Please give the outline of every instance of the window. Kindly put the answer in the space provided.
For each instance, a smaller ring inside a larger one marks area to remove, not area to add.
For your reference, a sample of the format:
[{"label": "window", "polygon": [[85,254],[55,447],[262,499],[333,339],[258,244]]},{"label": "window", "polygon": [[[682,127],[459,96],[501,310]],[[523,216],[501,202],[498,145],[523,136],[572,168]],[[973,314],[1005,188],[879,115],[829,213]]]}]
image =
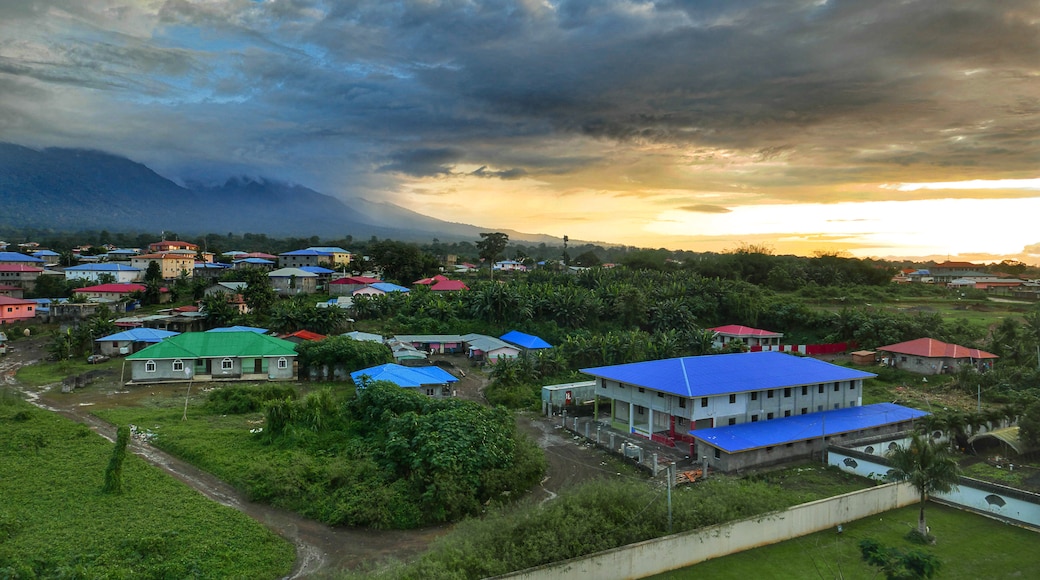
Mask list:
[{"label": "window", "polygon": [[767,453],[771,453],[773,451],[774,447],[773,446],[769,446],[765,448]]},{"label": "window", "polygon": [[701,407],[704,408],[708,406],[708,399],[709,398],[705,397],[701,399]]},{"label": "window", "polygon": [[767,414],[767,420],[772,420],[774,417],[774,413],[771,412]]},{"label": "window", "polygon": [[150,372],[148,373],[156,372],[156,365],[155,361],[152,360],[148,360],[145,364],[145,372]]},{"label": "window", "polygon": [[900,358],[900,362],[907,362],[907,357],[905,356],[901,356]]},{"label": "window", "polygon": [[172,365],[172,369],[175,371],[183,371],[184,367],[183,361],[179,359],[173,361]]},{"label": "window", "polygon": [[228,358],[224,358],[221,362],[221,370],[232,370],[234,365],[232,359]]},{"label": "window", "polygon": [[754,401],[758,400],[758,392],[752,392],[750,397],[752,401]]},{"label": "window", "polygon": [[685,423],[685,418],[681,417],[676,417],[676,424],[681,427],[686,424]]},{"label": "window", "polygon": [[659,397],[663,398],[663,393],[659,392],[657,393],[657,397]]},{"label": "window", "polygon": [[277,368],[280,369],[284,369],[288,368],[288,362],[286,358],[282,357],[278,359],[277,364]]},{"label": "window", "polygon": [[818,405],[817,410],[817,412],[822,412],[823,410],[823,405]]},{"label": "window", "polygon": [[791,410],[785,410],[784,413],[784,418],[792,416],[791,415]]},{"label": "window", "polygon": [[721,453],[719,449],[715,447],[714,452],[714,458],[716,459],[720,459],[721,457]]},{"label": "window", "polygon": [[818,386],[818,392],[819,394],[823,394],[824,392],[824,384],[823,386],[822,384]]},{"label": "window", "polygon": [[638,390],[639,393],[641,393],[645,392],[645,389],[643,387],[639,387]]},{"label": "window", "polygon": [[637,412],[639,415],[643,415],[645,412],[645,408],[643,407],[637,407]]},{"label": "window", "polygon": [[801,394],[804,396],[806,396],[808,391],[808,387],[806,386],[802,386],[802,390]]},{"label": "window", "polygon": [[736,395],[734,394],[730,394],[729,397],[729,403],[731,404],[735,404],[736,402]]},{"label": "window", "polygon": [[802,407],[801,410],[800,414],[802,414],[803,415],[808,413],[808,408],[806,407]]},{"label": "window", "polygon": [[855,390],[856,386],[854,382],[850,382],[849,389],[851,390]]},{"label": "window", "polygon": [[679,407],[682,408],[686,408],[686,399],[684,398],[680,398],[679,401]]},{"label": "window", "polygon": [[768,390],[767,393],[767,398],[771,399],[774,398],[774,391],[772,390]]},{"label": "window", "polygon": [[835,409],[839,409],[840,407],[840,403],[835,403],[833,407]]},{"label": "window", "polygon": [[791,388],[785,388],[784,391],[784,397],[787,398],[791,397]]},{"label": "window", "polygon": [[430,388],[427,388],[426,390],[426,394],[429,396],[433,396],[434,394],[434,389]]},{"label": "window", "polygon": [[728,419],[728,425],[731,426],[736,424],[736,419],[731,417],[731,418]]},{"label": "window", "polygon": [[752,415],[751,420],[751,422],[757,422],[758,420],[758,416],[756,415]]},{"label": "window", "polygon": [[840,387],[839,384],[840,383],[835,382],[833,386],[833,390],[836,392],[838,392]]},{"label": "window", "polygon": [[602,389],[606,389],[607,387],[606,383],[604,382],[603,381],[600,385],[600,386]]}]

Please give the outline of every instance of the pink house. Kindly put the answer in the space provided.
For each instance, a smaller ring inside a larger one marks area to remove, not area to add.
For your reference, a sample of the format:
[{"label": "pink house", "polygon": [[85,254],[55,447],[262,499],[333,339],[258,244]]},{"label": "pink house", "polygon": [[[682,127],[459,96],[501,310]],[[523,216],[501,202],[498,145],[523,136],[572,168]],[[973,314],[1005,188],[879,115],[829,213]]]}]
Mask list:
[{"label": "pink house", "polygon": [[36,303],[30,300],[26,300],[4,296],[0,296],[0,324],[8,324],[20,321],[34,318]]},{"label": "pink house", "polygon": [[716,333],[714,344],[718,347],[724,347],[733,342],[743,343],[747,347],[762,347],[767,350],[771,347],[779,346],[783,333],[764,330],[738,325],[726,325],[710,329]]}]

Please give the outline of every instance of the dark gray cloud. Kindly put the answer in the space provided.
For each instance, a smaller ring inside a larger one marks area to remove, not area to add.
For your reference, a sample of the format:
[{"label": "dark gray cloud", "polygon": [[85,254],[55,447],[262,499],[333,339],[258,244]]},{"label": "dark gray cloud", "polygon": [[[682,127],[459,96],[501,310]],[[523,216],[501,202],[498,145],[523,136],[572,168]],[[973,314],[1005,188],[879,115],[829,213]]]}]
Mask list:
[{"label": "dark gray cloud", "polygon": [[390,1],[326,2],[299,0],[264,2],[167,0],[156,8],[112,0],[20,1],[0,3],[0,139],[44,145],[83,145],[126,154],[174,172],[276,174],[308,185],[358,193],[390,191],[407,178],[465,176],[511,180],[561,177],[612,165],[611,154],[626,147],[652,147],[663,165],[724,167],[734,155],[746,159],[743,172],[660,178],[662,188],[765,188],[793,200],[803,199],[797,188],[869,181],[1017,177],[1034,170],[1040,154],[1040,81],[1034,72],[1040,59],[1040,6],[1035,1],[861,2],[850,0],[811,1],[645,2],[606,0],[539,2]]}]

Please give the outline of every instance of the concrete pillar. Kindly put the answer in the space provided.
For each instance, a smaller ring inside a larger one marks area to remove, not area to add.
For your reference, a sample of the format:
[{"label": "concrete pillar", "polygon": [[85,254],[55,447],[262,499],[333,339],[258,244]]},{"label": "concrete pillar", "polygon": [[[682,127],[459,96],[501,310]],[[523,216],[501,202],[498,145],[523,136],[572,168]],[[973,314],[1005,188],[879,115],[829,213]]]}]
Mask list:
[{"label": "concrete pillar", "polygon": [[615,449],[615,433],[611,432],[610,435],[610,448],[613,452]]},{"label": "concrete pillar", "polygon": [[576,433],[578,430],[578,417],[575,416],[573,419],[573,429]]},{"label": "concrete pillar", "polygon": [[648,408],[648,432],[652,438],[654,430],[654,411],[651,405]]},{"label": "concrete pillar", "polygon": [[596,437],[596,442],[597,444],[601,444],[601,426],[597,424]]},{"label": "concrete pillar", "polygon": [[658,474],[658,455],[656,452],[652,454],[652,475],[656,478]]},{"label": "concrete pillar", "polygon": [[590,434],[590,423],[588,420],[585,424],[585,438],[588,439]]},{"label": "concrete pillar", "polygon": [[565,410],[561,410],[561,427],[566,428],[566,410],[564,409]]},{"label": "concrete pillar", "polygon": [[634,410],[635,404],[629,401],[629,409],[628,432],[631,433],[634,428]]}]

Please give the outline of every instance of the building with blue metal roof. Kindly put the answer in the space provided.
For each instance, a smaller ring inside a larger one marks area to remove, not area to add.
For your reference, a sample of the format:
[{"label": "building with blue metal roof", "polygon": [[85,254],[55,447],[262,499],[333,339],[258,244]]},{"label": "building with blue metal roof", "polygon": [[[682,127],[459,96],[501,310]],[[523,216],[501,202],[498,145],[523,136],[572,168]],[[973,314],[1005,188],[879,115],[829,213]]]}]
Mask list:
[{"label": "building with blue metal roof", "polygon": [[95,283],[100,283],[103,276],[110,276],[112,281],[118,283],[128,283],[137,281],[143,274],[140,269],[125,264],[113,263],[89,263],[65,268],[64,273],[67,280],[84,280]]},{"label": "building with blue metal roof", "polygon": [[830,410],[858,407],[862,404],[862,382],[877,375],[809,358],[778,352],[755,352],[666,359],[581,370],[596,379],[596,413],[602,397],[610,402],[610,421],[614,428],[654,439],[670,446],[679,442],[692,445],[694,441],[693,431],[779,419]]},{"label": "building with blue metal roof", "polygon": [[360,388],[368,381],[385,381],[393,383],[402,388],[414,389],[418,392],[437,398],[452,396],[450,385],[459,380],[446,371],[436,366],[410,367],[390,363],[353,372],[350,377]]},{"label": "building with blue metal roof", "polygon": [[540,337],[513,330],[499,337],[499,339],[520,347],[526,350],[535,350],[552,348],[552,345],[547,342]]}]

